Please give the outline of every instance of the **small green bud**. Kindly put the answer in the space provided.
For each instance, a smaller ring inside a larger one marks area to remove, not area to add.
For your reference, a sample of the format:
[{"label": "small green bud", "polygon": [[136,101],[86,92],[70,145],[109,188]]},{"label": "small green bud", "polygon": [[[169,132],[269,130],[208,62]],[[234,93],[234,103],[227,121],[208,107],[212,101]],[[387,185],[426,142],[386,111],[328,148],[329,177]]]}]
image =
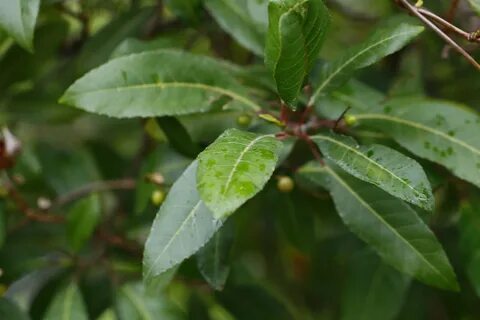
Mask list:
[{"label": "small green bud", "polygon": [[345,122],[347,125],[348,126],[355,126],[358,122],[358,120],[355,116],[351,115],[346,115],[345,118]]},{"label": "small green bud", "polygon": [[165,199],[165,192],[161,190],[156,190],[152,193],[151,198],[151,200],[154,205],[157,206],[161,205]]},{"label": "small green bud", "polygon": [[293,190],[295,186],[294,182],[291,177],[286,176],[282,176],[278,178],[277,187],[279,191],[285,193],[289,193]]},{"label": "small green bud", "polygon": [[237,119],[238,126],[239,125],[243,127],[246,127],[250,125],[252,121],[252,117],[246,114],[242,115],[240,115]]}]

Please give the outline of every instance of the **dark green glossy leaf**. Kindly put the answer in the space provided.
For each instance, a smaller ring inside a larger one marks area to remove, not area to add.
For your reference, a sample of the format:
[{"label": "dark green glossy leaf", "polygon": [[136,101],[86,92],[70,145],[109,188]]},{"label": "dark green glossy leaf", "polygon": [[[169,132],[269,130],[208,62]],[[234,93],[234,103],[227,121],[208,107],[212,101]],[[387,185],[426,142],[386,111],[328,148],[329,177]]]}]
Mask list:
[{"label": "dark green glossy leaf", "polygon": [[379,145],[361,146],[357,144],[355,140],[349,137],[330,133],[332,134],[322,134],[311,137],[317,144],[324,155],[333,161],[340,167],[354,176],[362,180],[373,184],[384,190],[392,195],[421,207],[432,212],[434,205],[434,199],[430,185],[426,175],[421,166],[414,160],[390,148]]},{"label": "dark green glossy leaf", "polygon": [[219,25],[243,46],[258,55],[263,55],[267,20],[267,0],[204,0],[205,6],[215,19]]},{"label": "dark green glossy leaf", "polygon": [[282,148],[282,143],[275,139],[274,135],[258,135],[234,129],[230,129],[223,134],[199,155],[198,179],[197,184],[199,192],[207,207],[211,209],[216,218],[222,218],[230,214],[260,191],[272,175],[278,160],[279,154]]},{"label": "dark green glossy leaf", "polygon": [[29,51],[33,52],[33,35],[40,4],[40,0],[6,0],[0,2],[0,28],[4,29],[8,34],[14,38],[16,42]]},{"label": "dark green glossy leaf", "polygon": [[211,58],[194,55],[179,51],[161,50],[126,56],[111,61],[92,71],[74,83],[67,91],[61,99],[62,103],[68,104],[90,112],[120,118],[176,115],[205,112],[211,110],[217,100],[226,97],[232,99],[223,107],[259,110],[259,106],[248,97],[247,90],[234,79],[231,74],[232,69],[224,63]]},{"label": "dark green glossy leaf", "polygon": [[76,283],[72,282],[59,290],[50,305],[48,309],[44,318],[46,320],[88,320],[87,312],[79,289]]},{"label": "dark green glossy leaf", "polygon": [[175,183],[171,189],[164,203],[160,209],[153,223],[149,236],[145,245],[145,249],[143,261],[144,267],[144,278],[147,282],[180,263],[184,260],[192,255],[205,245],[224,222],[221,220],[216,220],[213,215],[200,198],[196,188],[196,182],[197,160],[190,165],[179,179]]},{"label": "dark green glossy leaf", "polygon": [[380,259],[369,252],[362,252],[349,262],[350,266],[343,293],[342,306],[342,320],[391,320],[396,319],[404,300],[411,282],[409,277],[398,272],[389,266],[382,263]]},{"label": "dark green glossy leaf", "polygon": [[323,186],[329,190],[335,203],[338,212],[346,225],[359,237],[366,242],[388,263],[399,270],[414,277],[423,282],[439,288],[458,291],[459,289],[455,274],[440,244],[428,227],[410,207],[376,187],[349,176],[343,174],[326,165],[322,167],[318,164],[308,164],[299,171],[301,175],[313,182]]},{"label": "dark green glossy leaf", "polygon": [[287,0],[271,0],[269,4],[269,25],[265,53],[265,63],[271,71],[276,82],[278,92],[283,101],[291,105],[296,100],[305,79],[316,60],[324,39],[330,20],[328,11],[322,0],[303,0],[299,1]]},{"label": "dark green glossy leaf", "polygon": [[357,69],[366,67],[399,50],[424,30],[424,28],[415,24],[397,19],[394,19],[385,27],[378,28],[369,38],[360,44],[350,49],[338,59],[324,65],[320,74],[319,79],[315,79],[314,85],[315,89],[314,93],[311,98],[309,104],[313,106],[322,94],[326,94],[339,87],[347,81],[354,73]]},{"label": "dark green glossy leaf", "polygon": [[215,234],[210,240],[196,255],[198,268],[201,274],[214,289],[218,290],[222,290],[225,284],[230,271],[229,260],[230,251],[233,243],[234,231],[234,227],[232,221],[229,221],[219,230]]}]

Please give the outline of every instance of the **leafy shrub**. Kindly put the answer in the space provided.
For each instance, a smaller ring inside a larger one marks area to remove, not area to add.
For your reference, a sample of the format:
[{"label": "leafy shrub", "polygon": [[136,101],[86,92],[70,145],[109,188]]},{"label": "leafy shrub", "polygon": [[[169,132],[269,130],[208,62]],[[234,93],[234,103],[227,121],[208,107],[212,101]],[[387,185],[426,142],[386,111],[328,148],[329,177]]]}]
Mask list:
[{"label": "leafy shrub", "polygon": [[0,152],[1,181],[0,216],[0,319],[464,319],[480,318],[480,221],[478,197],[480,184],[480,130],[478,74],[475,49],[480,41],[478,2],[395,0],[196,0],[142,1],[10,0],[0,2],[0,113],[3,124]]}]

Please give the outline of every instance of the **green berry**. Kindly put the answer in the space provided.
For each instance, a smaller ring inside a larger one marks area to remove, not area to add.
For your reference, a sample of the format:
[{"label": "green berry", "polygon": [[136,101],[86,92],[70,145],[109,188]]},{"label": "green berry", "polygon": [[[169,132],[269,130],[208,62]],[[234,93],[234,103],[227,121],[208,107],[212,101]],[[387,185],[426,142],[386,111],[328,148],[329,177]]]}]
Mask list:
[{"label": "green berry", "polygon": [[152,193],[151,198],[151,200],[154,205],[157,206],[161,205],[165,199],[165,192],[161,190],[156,190]]},{"label": "green berry", "polygon": [[251,116],[245,114],[238,117],[237,120],[238,125],[245,127],[249,126],[251,124],[252,120]]},{"label": "green berry", "polygon": [[345,118],[345,123],[349,126],[355,126],[357,124],[358,120],[355,116],[351,115],[346,115]]},{"label": "green berry", "polygon": [[287,193],[291,192],[294,188],[295,185],[293,179],[287,176],[283,176],[278,178],[277,187],[280,192]]}]

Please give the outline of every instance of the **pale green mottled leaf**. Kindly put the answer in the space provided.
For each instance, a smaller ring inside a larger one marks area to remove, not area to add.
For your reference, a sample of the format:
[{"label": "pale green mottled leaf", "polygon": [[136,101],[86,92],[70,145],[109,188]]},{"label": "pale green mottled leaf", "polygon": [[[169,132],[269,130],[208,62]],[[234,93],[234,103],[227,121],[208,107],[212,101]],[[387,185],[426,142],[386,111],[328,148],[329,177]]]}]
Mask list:
[{"label": "pale green mottled leaf", "polygon": [[331,62],[324,65],[320,74],[319,79],[315,79],[314,84],[315,90],[308,104],[313,105],[321,95],[329,92],[345,83],[353,74],[357,69],[366,67],[399,50],[425,29],[421,26],[400,20],[394,19],[385,27],[379,28],[366,40],[359,45],[349,49],[339,58]]},{"label": "pale green mottled leaf", "polygon": [[205,206],[198,193],[196,187],[197,160],[190,165],[179,179],[175,183],[171,189],[164,203],[160,209],[153,223],[149,236],[145,245],[144,258],[143,262],[144,266],[144,279],[148,281],[180,263],[184,260],[192,255],[205,245],[222,224],[223,220],[216,220],[210,210]]},{"label": "pale green mottled leaf", "polygon": [[226,282],[230,270],[229,261],[230,250],[233,243],[234,229],[231,221],[225,224],[221,229],[217,231],[210,241],[196,255],[198,268],[201,274],[214,289],[218,290],[222,290]]},{"label": "pale green mottled leaf", "polygon": [[[258,55],[263,55],[266,29],[266,23],[261,23],[267,21],[267,0],[204,0],[204,4],[210,13],[221,27],[243,46]],[[259,14],[259,18],[251,14]]]},{"label": "pale green mottled leaf", "polygon": [[321,166],[315,163],[304,166],[299,172],[301,176],[315,183],[323,186],[330,191],[338,212],[346,225],[358,236],[367,243],[388,263],[399,270],[414,277],[423,282],[432,286],[444,289],[458,291],[459,289],[455,274],[441,245],[427,226],[413,210],[407,205],[378,188],[335,170],[329,165]]},{"label": "pale green mottled leaf", "polygon": [[205,203],[212,211],[217,219],[230,214],[262,189],[273,173],[283,144],[275,139],[274,135],[258,135],[234,129],[230,129],[223,134],[199,155],[199,161],[197,185],[200,194]]},{"label": "pale green mottled leaf", "polygon": [[126,56],[113,60],[90,72],[73,84],[67,91],[61,99],[62,103],[68,104],[90,112],[120,118],[176,115],[205,112],[210,110],[217,100],[227,97],[231,99],[222,107],[259,110],[260,108],[255,102],[248,98],[247,91],[232,75],[232,69],[227,64],[208,57],[198,56],[179,51],[167,50],[160,50]]},{"label": "pale green mottled leaf", "polygon": [[54,298],[46,312],[44,320],[88,320],[87,312],[79,289],[76,283],[72,282],[67,285],[61,288],[56,294]]},{"label": "pale green mottled leaf", "polygon": [[317,144],[324,155],[333,161],[344,170],[356,177],[362,180],[373,184],[384,190],[392,195],[430,211],[434,208],[434,199],[430,185],[425,173],[420,165],[414,160],[405,156],[397,151],[381,145],[359,146],[353,138],[333,134],[322,134],[311,137]]},{"label": "pale green mottled leaf", "polygon": [[324,39],[330,20],[328,11],[322,0],[303,0],[299,1],[289,0],[271,0],[269,4],[269,25],[265,53],[265,63],[271,71],[276,82],[278,92],[283,101],[291,105],[296,99],[306,77],[316,60]]},{"label": "pale green mottled leaf", "polygon": [[389,266],[381,262],[381,260],[369,251],[358,254],[348,263],[350,266],[342,297],[342,312],[341,320],[389,320],[396,319],[404,300],[411,282],[409,277],[398,272]]},{"label": "pale green mottled leaf", "polygon": [[33,51],[33,35],[40,4],[40,0],[2,0],[0,3],[0,28],[5,30],[10,36],[14,38],[16,42],[29,51]]}]

